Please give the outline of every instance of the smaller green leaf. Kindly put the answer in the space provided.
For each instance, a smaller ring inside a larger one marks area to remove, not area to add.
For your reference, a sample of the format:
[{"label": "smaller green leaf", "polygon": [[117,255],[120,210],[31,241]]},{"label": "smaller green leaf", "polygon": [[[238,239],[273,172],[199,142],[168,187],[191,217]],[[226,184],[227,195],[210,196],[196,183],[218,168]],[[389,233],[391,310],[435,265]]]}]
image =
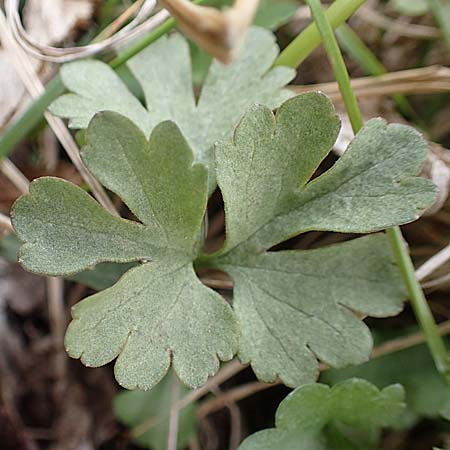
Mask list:
[{"label": "smaller green leaf", "polygon": [[127,88],[112,68],[106,64],[95,60],[85,60],[63,65],[60,72],[64,86],[71,92],[60,97],[51,104],[50,110],[55,115],[69,118],[69,127],[76,129],[84,129],[88,127],[90,121],[95,114],[101,111],[114,111],[130,119],[142,130],[148,135],[151,130],[151,120],[147,111],[138,100]]},{"label": "smaller green leaf", "polygon": [[335,423],[342,424],[350,428],[366,430],[372,430],[388,426],[393,426],[404,408],[404,391],[400,385],[392,385],[380,391],[375,386],[364,380],[356,379],[351,379],[335,385],[331,388],[322,384],[310,384],[299,387],[282,401],[277,411],[275,420],[277,428],[261,431],[251,436],[242,443],[238,450],[344,450],[338,447],[332,447],[325,432],[327,425]]},{"label": "smaller green leaf", "polygon": [[[115,414],[122,423],[128,427],[138,429],[142,427],[142,432],[134,437],[135,442],[140,446],[154,450],[166,450],[169,430],[169,419],[172,396],[172,388],[177,376],[171,371],[154,388],[147,392],[138,390],[121,392],[115,397],[113,406]],[[189,440],[195,433],[196,427],[195,403],[191,403],[179,411],[179,421],[177,446],[179,450],[186,448]],[[181,384],[179,396],[180,399],[190,391]]]},{"label": "smaller green leaf", "polygon": [[373,359],[362,365],[338,370],[332,369],[322,373],[321,380],[327,383],[335,384],[351,377],[363,378],[381,388],[394,383],[400,383],[404,386],[406,395],[406,408],[404,414],[399,420],[396,426],[401,427],[409,427],[422,418],[436,418],[445,407],[446,401],[450,401],[450,391],[436,370],[432,358],[426,345],[422,345]]}]

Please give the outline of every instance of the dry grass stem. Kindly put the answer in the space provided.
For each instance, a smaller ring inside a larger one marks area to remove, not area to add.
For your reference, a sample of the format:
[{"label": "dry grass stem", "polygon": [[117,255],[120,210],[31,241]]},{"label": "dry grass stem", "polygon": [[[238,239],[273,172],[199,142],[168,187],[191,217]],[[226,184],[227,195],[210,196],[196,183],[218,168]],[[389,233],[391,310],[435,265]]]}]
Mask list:
[{"label": "dry grass stem", "polygon": [[172,386],[171,399],[171,405],[169,421],[169,426],[168,439],[167,450],[177,450],[177,442],[179,423],[179,410],[176,405],[179,398],[180,392],[180,382],[177,377],[174,377]]},{"label": "dry grass stem", "polygon": [[443,265],[450,260],[450,244],[443,249],[434,255],[421,266],[416,270],[416,276],[420,282],[422,280],[428,276]]},{"label": "dry grass stem", "polygon": [[[236,402],[259,392],[281,384],[281,380],[274,383],[266,383],[257,381],[242,385],[224,392],[223,394],[205,402],[199,406],[197,413],[200,419],[224,407],[230,402]],[[371,360],[385,355],[406,349],[425,342],[425,336],[420,332],[414,334],[389,341],[375,348],[372,353]],[[450,320],[438,325],[440,335],[445,335],[450,333]],[[321,364],[320,370],[325,370],[329,367]]]},{"label": "dry grass stem", "polygon": [[418,39],[428,39],[439,38],[441,37],[441,33],[438,28],[429,26],[409,23],[406,23],[398,20],[392,19],[368,6],[370,5],[365,5],[358,10],[355,14],[360,20],[374,26],[402,36]]},{"label": "dry grass stem", "polygon": [[[394,72],[379,76],[375,76],[352,79],[351,83],[356,95],[360,98],[376,97],[383,96],[401,94],[425,94],[450,92],[450,68],[439,66],[429,66],[431,67]],[[314,90],[323,92],[327,95],[335,102],[342,102],[342,99],[337,82],[325,83],[299,86],[295,84],[289,87],[297,94]]]},{"label": "dry grass stem", "polygon": [[28,192],[29,185],[29,181],[21,171],[7,158],[6,158],[1,161],[1,170],[4,175],[16,186],[19,191],[23,194]]},{"label": "dry grass stem", "polygon": [[161,4],[166,8],[177,21],[180,29],[203,49],[224,63],[229,63],[236,57],[243,43],[248,29],[251,24],[260,0],[236,0],[231,8],[221,11],[211,7],[195,5],[187,0],[161,0]]},{"label": "dry grass stem", "polygon": [[[112,214],[119,216],[110,199],[100,184],[92,175],[82,161],[79,152],[79,150],[72,136],[62,121],[46,111],[45,118],[80,174],[85,181],[90,187],[97,200]],[[44,91],[44,87],[36,74],[34,69],[28,57],[14,39],[9,32],[4,14],[0,10],[0,38],[5,49],[10,53],[16,69],[21,79],[32,97],[37,99]]]},{"label": "dry grass stem", "polygon": [[[116,32],[102,41],[79,47],[73,47],[59,48],[41,44],[35,41],[27,32],[23,27],[19,13],[19,0],[6,0],[6,8],[9,24],[14,37],[21,47],[28,53],[41,60],[62,63],[88,57],[109,50],[123,46],[135,39],[139,36],[148,32],[158,26],[169,17],[169,13],[163,10],[151,16],[151,14],[156,4],[156,0],[144,0],[139,10],[132,21]],[[118,24],[123,22],[128,15],[129,18],[132,14],[127,12],[124,17],[119,18],[112,26],[112,29],[116,28]],[[135,12],[133,7],[131,12]]]}]

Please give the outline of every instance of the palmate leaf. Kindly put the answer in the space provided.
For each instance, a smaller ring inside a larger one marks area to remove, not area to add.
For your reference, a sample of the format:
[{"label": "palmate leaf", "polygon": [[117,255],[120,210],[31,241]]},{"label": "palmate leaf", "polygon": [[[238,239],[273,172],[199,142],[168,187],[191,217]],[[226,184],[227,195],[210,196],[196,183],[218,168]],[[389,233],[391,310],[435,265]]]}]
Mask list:
[{"label": "palmate leaf", "polygon": [[50,110],[55,114],[69,119],[69,125],[74,128],[86,128],[95,113],[106,110],[118,112],[133,121],[148,137],[155,125],[165,120],[171,120],[176,123],[193,150],[195,161],[204,163],[210,170],[210,191],[214,185],[213,145],[217,140],[225,138],[248,108],[256,102],[275,108],[293,94],[282,88],[293,78],[295,71],[285,67],[271,67],[279,52],[273,34],[266,30],[255,27],[249,32],[246,43],[239,57],[233,64],[225,66],[216,61],[212,65],[198,101],[194,98],[189,50],[186,40],[179,34],[161,38],[129,61],[128,66],[141,85],[144,92],[147,109],[143,107],[127,89],[116,74],[108,65],[98,61],[84,61],[67,64],[61,69],[61,77],[66,87],[71,93],[62,96],[52,104]]},{"label": "palmate leaf", "polygon": [[12,213],[14,226],[20,239],[25,242],[20,253],[20,262],[29,270],[55,275],[65,275],[101,261],[141,261],[145,262],[126,273],[116,285],[81,302],[73,308],[73,318],[66,335],[66,347],[71,356],[79,358],[88,366],[103,365],[120,355],[116,365],[116,376],[120,384],[129,388],[149,389],[157,383],[168,370],[171,360],[181,380],[192,388],[199,385],[218,369],[219,359],[230,360],[236,351],[236,329],[234,316],[230,307],[219,295],[202,284],[196,277],[192,264],[197,252],[197,244],[207,200],[207,174],[203,165],[193,164],[193,155],[182,135],[172,122],[163,122],[154,129],[149,142],[131,120],[108,111],[95,117],[87,132],[87,144],[82,156],[87,166],[104,184],[123,199],[142,224],[114,217],[105,211],[84,191],[68,182],[51,178],[43,178],[33,183],[29,194],[16,201]]},{"label": "palmate leaf", "polygon": [[393,315],[399,312],[405,293],[388,243],[384,235],[375,235],[320,250],[265,253],[268,248],[300,233],[311,230],[327,230],[347,232],[370,232],[417,219],[420,210],[434,199],[434,187],[428,180],[415,178],[424,156],[425,146],[421,136],[411,128],[399,125],[387,125],[381,120],[370,121],[356,137],[343,157],[327,172],[308,183],[314,171],[329,151],[338,133],[338,121],[329,101],[324,95],[310,93],[284,102],[275,118],[269,109],[259,106],[248,113],[237,127],[232,142],[220,143],[216,149],[217,178],[225,203],[227,239],[224,248],[210,258],[215,266],[229,273],[234,282],[234,307],[241,328],[239,354],[243,362],[249,362],[261,380],[272,381],[278,377],[287,385],[294,386],[314,380],[318,370],[317,358],[335,367],[364,362],[369,356],[372,343],[368,328],[353,315],[353,311],[378,317]]},{"label": "palmate leaf", "polygon": [[[202,223],[207,201],[207,171],[202,164],[194,164],[191,150],[174,122],[163,122],[152,130],[150,140],[128,119],[113,112],[97,114],[86,133],[87,143],[82,155],[87,166],[107,188],[119,195],[141,223],[114,217],[105,212],[83,190],[61,180],[41,179],[33,183],[30,194],[19,199],[13,210],[13,223],[22,241],[21,263],[32,271],[60,275],[82,270],[103,261],[133,262],[138,265],[130,270],[112,287],[76,304],[65,341],[69,354],[94,367],[118,358],[115,368],[117,380],[127,388],[151,388],[164,376],[171,362],[183,383],[196,387],[217,370],[219,361],[232,358],[240,335],[239,354],[243,362],[250,362],[260,378],[269,382],[278,376],[291,387],[316,379],[318,358],[336,367],[364,362],[370,354],[371,338],[366,327],[352,313],[356,311],[381,318],[399,312],[405,293],[385,235],[375,235],[315,251],[266,253],[270,247],[290,237],[312,229],[363,233],[414,220],[435,195],[432,183],[415,177],[426,151],[420,135],[408,127],[389,125],[379,120],[369,122],[335,166],[320,177],[308,181],[333,144],[340,126],[328,98],[313,92],[288,101],[281,106],[275,118],[268,107],[255,106],[240,123],[231,142],[216,147],[216,174],[225,201],[227,234],[225,248],[215,254],[199,256]],[[234,311],[219,295],[199,282],[193,269],[193,262],[197,265],[225,269],[235,281]]]},{"label": "palmate leaf", "polygon": [[[276,413],[276,428],[261,431],[247,438],[240,446],[239,450],[348,450],[368,448],[353,440],[354,431],[373,432],[382,427],[393,426],[404,408],[404,391],[400,385],[392,385],[380,391],[373,385],[366,381],[354,378],[340,383],[331,388],[322,384],[313,384],[301,386],[282,401]],[[330,425],[332,429],[326,429]]]}]

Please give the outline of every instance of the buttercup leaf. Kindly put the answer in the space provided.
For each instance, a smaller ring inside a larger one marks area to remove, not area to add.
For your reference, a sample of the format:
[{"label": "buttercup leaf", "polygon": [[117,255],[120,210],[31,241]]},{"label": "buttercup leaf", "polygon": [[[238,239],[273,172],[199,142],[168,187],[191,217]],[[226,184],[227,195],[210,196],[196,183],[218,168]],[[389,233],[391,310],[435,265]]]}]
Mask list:
[{"label": "buttercup leaf", "polygon": [[[241,450],[343,450],[342,445],[335,446],[330,438],[327,424],[335,427],[344,426],[340,431],[345,435],[347,431],[358,430],[376,430],[382,427],[393,426],[404,408],[404,389],[399,385],[392,385],[382,390],[378,390],[375,386],[364,380],[354,378],[340,383],[331,388],[322,384],[312,384],[301,386],[282,401],[276,413],[276,428],[261,431],[247,438],[238,449]],[[344,448],[364,448],[355,444]]]},{"label": "buttercup leaf", "polygon": [[278,377],[287,385],[294,386],[315,380],[318,370],[317,358],[335,367],[361,363],[368,359],[372,345],[369,331],[352,311],[379,317],[388,316],[399,313],[405,294],[395,260],[385,236],[372,236],[323,249],[303,252],[296,251],[264,253],[269,247],[308,230],[326,230],[346,232],[369,232],[417,219],[420,210],[426,207],[434,199],[434,186],[428,181],[416,177],[425,153],[423,139],[411,128],[398,125],[386,125],[382,120],[373,120],[358,134],[343,157],[329,170],[313,181],[309,181],[317,167],[330,150],[339,131],[339,123],[328,99],[321,94],[310,93],[289,100],[282,105],[275,116],[266,107],[257,106],[245,115],[235,131],[232,141],[218,144],[216,150],[217,178],[225,203],[227,237],[224,249],[208,257],[215,266],[229,273],[234,282],[234,306],[241,328],[239,355],[244,362],[250,363],[260,379],[271,382]]},{"label": "buttercup leaf", "polygon": [[172,361],[179,378],[190,387],[197,387],[218,370],[219,360],[232,359],[236,349],[236,327],[234,315],[229,305],[216,293],[205,286],[197,279],[192,264],[196,256],[200,232],[207,199],[207,173],[203,165],[193,164],[192,152],[175,124],[165,121],[154,129],[149,141],[131,120],[109,111],[94,118],[87,132],[87,145],[83,153],[86,165],[106,186],[121,196],[142,223],[116,218],[105,211],[84,191],[63,180],[44,178],[33,183],[30,194],[18,199],[13,210],[13,224],[21,240],[25,242],[21,251],[21,262],[32,271],[60,275],[85,268],[100,261],[140,261],[145,262],[130,270],[113,286],[78,303],[73,310],[73,320],[68,329],[65,342],[68,353],[90,366],[99,366],[108,363],[118,356],[115,373],[119,383],[129,388],[149,389],[164,376]]},{"label": "buttercup leaf", "polygon": [[[254,103],[261,103],[273,109],[293,94],[283,88],[293,77],[295,72],[285,67],[271,67],[279,52],[272,32],[254,26],[248,34],[247,41],[240,55],[233,64],[225,66],[215,60],[212,65],[198,101],[194,98],[189,50],[186,40],[178,34],[161,38],[129,61],[128,66],[143,88],[148,112],[139,104],[108,65],[95,61],[76,62],[65,65],[61,71],[63,82],[72,93],[62,96],[51,105],[51,111],[58,116],[68,118],[71,126],[75,128],[86,128],[95,113],[106,110],[115,111],[127,117],[140,127],[148,138],[154,126],[165,120],[171,120],[177,124],[193,150],[195,160],[204,163],[210,170],[210,191],[214,185],[213,143],[227,136],[246,110]],[[97,79],[101,86],[92,85],[91,78]]]},{"label": "buttercup leaf", "polygon": [[[115,285],[76,304],[65,341],[68,353],[90,366],[100,366],[117,358],[115,371],[118,382],[128,388],[150,389],[165,375],[171,363],[182,382],[195,388],[217,371],[220,360],[230,360],[238,349],[241,360],[251,364],[259,378],[268,382],[278,378],[291,387],[316,380],[319,359],[335,367],[361,363],[368,359],[372,345],[371,334],[355,312],[382,318],[399,312],[405,295],[402,281],[385,235],[374,235],[318,250],[267,252],[272,246],[309,229],[364,233],[411,221],[435,198],[432,183],[416,177],[426,150],[421,136],[411,128],[372,120],[364,127],[335,166],[311,182],[312,175],[331,149],[339,130],[339,122],[328,98],[318,93],[303,94],[282,104],[275,117],[267,106],[252,106],[232,135],[216,147],[216,175],[225,203],[227,238],[223,249],[211,255],[198,255],[202,240],[202,225],[211,181],[202,151],[235,120],[226,91],[232,78],[236,89],[253,90],[245,84],[246,77],[234,68],[212,69],[199,103],[195,105],[189,81],[182,77],[188,60],[186,43],[177,35],[152,47],[155,55],[170,46],[172,55],[179,55],[181,75],[166,68],[152,72],[157,65],[150,51],[135,73],[144,87],[148,104],[157,105],[161,120],[174,116],[186,135],[186,140],[175,122],[165,121],[151,128],[150,140],[136,122],[115,112],[101,112],[89,124],[82,156],[87,166],[102,184],[121,198],[140,222],[111,217],[85,191],[61,180],[45,179],[35,182],[29,195],[18,200],[14,208],[14,225],[22,242],[21,262],[32,271],[60,275],[82,270],[102,261],[136,263]],[[234,281],[233,311],[225,300],[198,281],[193,264],[197,267],[214,267],[226,271]],[[257,58],[266,62],[258,95],[273,96],[273,83],[263,84],[277,72],[267,72],[275,54],[268,53]],[[182,78],[171,99],[164,99],[163,79]],[[205,115],[196,134],[191,128],[197,110]],[[218,95],[225,101],[215,103]]]}]

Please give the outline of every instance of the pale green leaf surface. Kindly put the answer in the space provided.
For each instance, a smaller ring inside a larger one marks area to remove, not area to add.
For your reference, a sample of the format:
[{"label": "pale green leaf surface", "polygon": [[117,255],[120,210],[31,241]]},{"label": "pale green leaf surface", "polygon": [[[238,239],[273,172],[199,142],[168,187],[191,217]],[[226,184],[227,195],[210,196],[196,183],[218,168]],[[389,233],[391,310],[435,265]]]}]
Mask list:
[{"label": "pale green leaf surface", "polygon": [[[52,104],[51,111],[59,116],[68,118],[74,127],[86,128],[94,113],[105,110],[116,111],[130,118],[148,136],[155,125],[165,120],[173,120],[178,126],[193,150],[195,159],[203,163],[212,171],[213,144],[231,133],[233,127],[248,108],[256,102],[274,108],[293,94],[282,88],[293,78],[295,71],[285,67],[271,67],[279,52],[273,35],[269,31],[254,27],[249,33],[246,44],[238,58],[233,64],[225,66],[215,60],[212,65],[197,104],[194,97],[188,44],[182,36],[175,34],[169,37],[163,37],[130,60],[128,64],[132,72],[142,86],[145,95],[148,112],[141,106],[132,105],[129,93],[123,85],[119,90],[116,86],[122,83],[106,64],[96,62],[91,65],[95,70],[91,75],[84,62],[77,62],[66,65],[62,76],[68,89],[76,92],[61,97]],[[104,84],[101,89],[91,88],[91,80],[94,76]],[[214,185],[213,172],[210,176],[210,190]],[[78,64],[83,64],[79,71]]]},{"label": "pale green leaf surface", "polygon": [[[100,263],[94,267],[67,277],[68,280],[83,284],[95,290],[100,290],[105,289],[113,285],[123,274],[137,263],[130,262],[132,263]],[[0,239],[0,257],[4,258],[8,261],[14,263],[18,263],[18,252],[22,244],[16,234],[12,233],[5,236],[4,238]]]},{"label": "pale green leaf surface", "polygon": [[278,376],[287,386],[294,386],[313,381],[318,375],[318,359],[334,367],[361,363],[367,360],[373,345],[369,329],[350,311],[357,311],[366,315],[381,317],[397,314],[402,308],[402,300],[405,296],[401,278],[385,235],[372,235],[321,249],[302,251],[283,251],[236,257],[232,255],[224,259],[221,268],[229,273],[234,282],[234,307],[241,329],[239,356],[243,362],[250,363],[257,376],[264,381],[274,381]]},{"label": "pale green leaf surface", "polygon": [[217,180],[224,199],[226,218],[226,240],[224,248],[211,256],[215,266],[229,273],[234,281],[234,306],[241,328],[239,356],[245,362],[250,362],[260,380],[272,381],[278,377],[287,385],[294,386],[314,380],[318,372],[318,359],[336,367],[362,363],[369,357],[372,343],[368,329],[350,310],[378,317],[394,315],[400,311],[405,294],[402,281],[388,242],[384,235],[369,237],[319,250],[303,252],[283,252],[263,253],[266,249],[302,232],[313,230],[326,230],[348,232],[368,232],[417,219],[420,210],[434,199],[434,187],[429,181],[416,177],[425,154],[425,145],[419,134],[410,128],[398,125],[387,126],[383,120],[375,120],[368,123],[354,140],[345,154],[332,168],[313,181],[309,180],[334,143],[339,130],[339,122],[328,98],[318,93],[309,93],[294,98],[282,104],[275,117],[267,107],[255,106],[240,122],[231,140],[216,145]]},{"label": "pale green leaf surface", "polygon": [[63,65],[60,72],[64,86],[71,92],[60,97],[50,105],[50,109],[53,114],[68,118],[70,127],[76,129],[84,129],[88,127],[90,121],[96,113],[103,111],[114,111],[129,118],[149,136],[152,123],[147,111],[138,100],[129,90],[110,66],[100,61],[94,60],[85,60]]},{"label": "pale green leaf surface", "polygon": [[207,175],[203,165],[193,163],[192,152],[178,128],[173,122],[164,122],[155,127],[148,142],[143,133],[127,118],[112,112],[105,112],[98,115],[92,122],[86,134],[87,144],[82,153],[83,160],[91,171],[105,187],[118,194],[140,221],[145,224],[153,239],[161,245],[191,254],[194,242],[200,228],[206,205],[206,181]]},{"label": "pale green leaf surface", "polygon": [[378,390],[375,386],[364,380],[356,379],[351,379],[331,387],[321,384],[310,384],[299,387],[282,401],[276,413],[276,428],[261,431],[247,438],[240,446],[238,450],[332,450],[328,444],[325,429],[328,424],[335,423],[341,423],[356,429],[374,429],[394,425],[396,420],[404,408],[404,391],[400,385],[392,385],[382,390]]},{"label": "pale green leaf surface", "polygon": [[[169,430],[169,418],[172,396],[172,388],[175,380],[175,376],[171,370],[163,380],[150,391],[128,391],[120,392],[114,399],[113,406],[115,414],[123,424],[131,428],[142,427],[146,430],[141,434],[134,437],[134,441],[141,446],[154,450],[166,450]],[[195,401],[179,411],[179,420],[177,446],[180,450],[186,448],[189,440],[195,433],[196,428]],[[189,392],[182,384],[179,395],[180,399]]]},{"label": "pale green leaf surface", "polygon": [[114,286],[84,300],[73,307],[73,320],[69,326],[65,342],[68,353],[90,366],[102,366],[119,356],[115,366],[116,379],[125,387],[149,389],[163,377],[171,363],[181,380],[189,386],[197,387],[218,370],[219,360],[231,360],[236,350],[236,322],[231,308],[221,297],[198,280],[193,269],[207,198],[207,171],[202,165],[193,164],[193,155],[176,126],[171,122],[163,122],[154,128],[149,142],[135,124],[114,112],[100,113],[93,119],[87,133],[88,145],[83,154],[87,165],[105,185],[121,196],[143,223],[113,217],[83,190],[63,180],[52,178],[42,178],[32,183],[29,195],[22,196],[13,207],[13,224],[23,244],[20,259],[25,267],[33,271],[57,275],[80,270],[101,261],[119,261],[152,260],[128,271]]},{"label": "pale green leaf surface", "polygon": [[189,386],[197,387],[203,384],[207,378],[218,370],[220,360],[232,359],[235,348],[235,335],[234,318],[231,309],[222,297],[202,284],[196,276],[191,264],[177,261],[164,261],[160,263],[144,264],[127,272],[117,284],[78,303],[72,310],[73,319],[66,333],[65,345],[70,356],[81,359],[86,366],[97,367],[106,364],[118,356],[115,367],[115,375],[118,382],[128,389],[151,389],[166,374],[171,362],[180,379]]},{"label": "pale green leaf surface", "polygon": [[18,236],[24,243],[19,252],[19,261],[24,267],[33,272],[51,275],[63,275],[76,272],[103,261],[126,262],[149,258],[160,251],[155,242],[142,225],[131,221],[114,217],[105,210],[88,194],[80,188],[66,181],[56,178],[44,177],[30,183],[30,194],[23,196],[14,204],[11,214],[13,225]]},{"label": "pale green leaf surface", "polygon": [[[305,185],[331,145],[338,130],[337,122],[327,98],[316,93],[309,93],[294,98],[282,104],[274,120],[267,108],[260,106],[247,113],[236,129],[232,142],[219,143],[216,148],[216,161],[218,182],[224,198],[227,217],[227,243],[224,252],[228,252],[237,246],[256,251],[264,250],[303,232],[314,230],[360,233],[372,232],[416,220],[422,210],[432,202],[435,196],[435,186],[428,180],[416,177],[425,158],[426,145],[420,134],[411,127],[396,124],[388,125],[381,119],[373,119],[363,127],[339,161],[327,172]],[[247,221],[236,220],[243,212],[242,202],[248,210],[245,214]],[[267,164],[262,163],[262,155],[267,155]]]}]

